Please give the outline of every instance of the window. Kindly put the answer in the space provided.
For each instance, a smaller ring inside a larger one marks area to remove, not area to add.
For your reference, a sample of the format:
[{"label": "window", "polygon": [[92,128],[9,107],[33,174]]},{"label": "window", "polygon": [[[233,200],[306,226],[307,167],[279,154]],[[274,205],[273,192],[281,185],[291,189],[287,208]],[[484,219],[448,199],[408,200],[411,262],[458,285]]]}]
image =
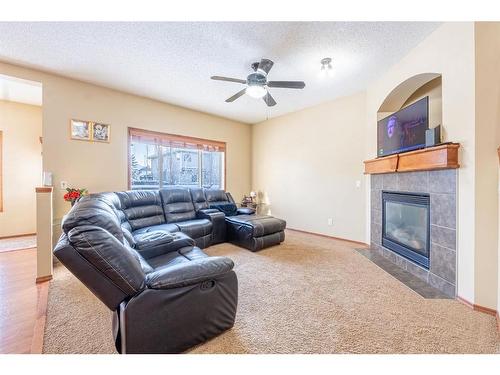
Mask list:
[{"label": "window", "polygon": [[142,189],[156,189],[175,186],[190,187],[200,187],[218,189],[225,189],[225,143],[183,136],[166,134],[133,128],[129,128],[129,188],[133,190]]}]

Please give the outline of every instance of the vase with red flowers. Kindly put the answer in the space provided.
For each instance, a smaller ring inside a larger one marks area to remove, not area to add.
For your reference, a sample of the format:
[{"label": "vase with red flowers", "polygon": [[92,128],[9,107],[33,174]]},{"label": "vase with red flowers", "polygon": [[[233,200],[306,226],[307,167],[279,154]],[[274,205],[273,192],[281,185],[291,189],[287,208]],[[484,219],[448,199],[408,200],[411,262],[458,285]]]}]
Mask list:
[{"label": "vase with red flowers", "polygon": [[82,189],[68,188],[66,189],[67,193],[64,196],[64,200],[70,202],[71,202],[71,206],[75,206],[74,205],[78,200],[80,198],[83,196],[88,194],[88,193],[87,189]]}]

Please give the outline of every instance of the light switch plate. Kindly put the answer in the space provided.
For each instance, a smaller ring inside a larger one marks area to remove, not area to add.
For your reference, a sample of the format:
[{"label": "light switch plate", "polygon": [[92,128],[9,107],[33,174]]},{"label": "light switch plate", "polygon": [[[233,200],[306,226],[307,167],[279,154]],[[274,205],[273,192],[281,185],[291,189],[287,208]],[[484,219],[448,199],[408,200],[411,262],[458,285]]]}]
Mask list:
[{"label": "light switch plate", "polygon": [[68,185],[66,181],[61,181],[60,183],[61,189],[65,189],[64,190],[66,189]]}]

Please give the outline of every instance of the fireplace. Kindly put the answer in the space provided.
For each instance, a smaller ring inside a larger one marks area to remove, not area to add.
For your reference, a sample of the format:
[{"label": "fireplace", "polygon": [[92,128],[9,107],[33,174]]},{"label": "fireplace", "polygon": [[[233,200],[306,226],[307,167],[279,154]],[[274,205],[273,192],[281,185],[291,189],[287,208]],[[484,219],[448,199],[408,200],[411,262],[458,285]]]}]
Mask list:
[{"label": "fireplace", "polygon": [[412,261],[428,269],[429,269],[430,250],[430,199],[429,194],[418,194],[382,191],[382,245],[387,248]]}]

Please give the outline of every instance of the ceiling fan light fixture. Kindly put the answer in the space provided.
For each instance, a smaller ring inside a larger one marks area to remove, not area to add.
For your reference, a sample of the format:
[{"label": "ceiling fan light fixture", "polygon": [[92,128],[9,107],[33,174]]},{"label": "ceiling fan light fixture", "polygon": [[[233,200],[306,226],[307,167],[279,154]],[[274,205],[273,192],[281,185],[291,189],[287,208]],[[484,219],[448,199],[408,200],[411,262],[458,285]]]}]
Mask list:
[{"label": "ceiling fan light fixture", "polygon": [[250,97],[258,99],[263,97],[266,95],[267,91],[265,87],[261,85],[249,85],[246,89],[246,95],[247,93]]},{"label": "ceiling fan light fixture", "polygon": [[332,58],[328,57],[321,59],[321,69],[322,71],[327,70],[331,70],[332,68],[331,61],[332,63]]},{"label": "ceiling fan light fixture", "polygon": [[304,89],[305,85],[304,81],[268,81],[267,76],[274,64],[274,62],[268,59],[263,58],[258,62],[253,63],[251,67],[254,72],[248,75],[246,80],[221,76],[212,76],[211,79],[219,81],[224,81],[244,84],[247,86],[235,94],[224,101],[230,104],[245,94],[247,94],[251,97],[257,99],[262,99],[268,107],[274,107],[277,103],[267,88]]}]

